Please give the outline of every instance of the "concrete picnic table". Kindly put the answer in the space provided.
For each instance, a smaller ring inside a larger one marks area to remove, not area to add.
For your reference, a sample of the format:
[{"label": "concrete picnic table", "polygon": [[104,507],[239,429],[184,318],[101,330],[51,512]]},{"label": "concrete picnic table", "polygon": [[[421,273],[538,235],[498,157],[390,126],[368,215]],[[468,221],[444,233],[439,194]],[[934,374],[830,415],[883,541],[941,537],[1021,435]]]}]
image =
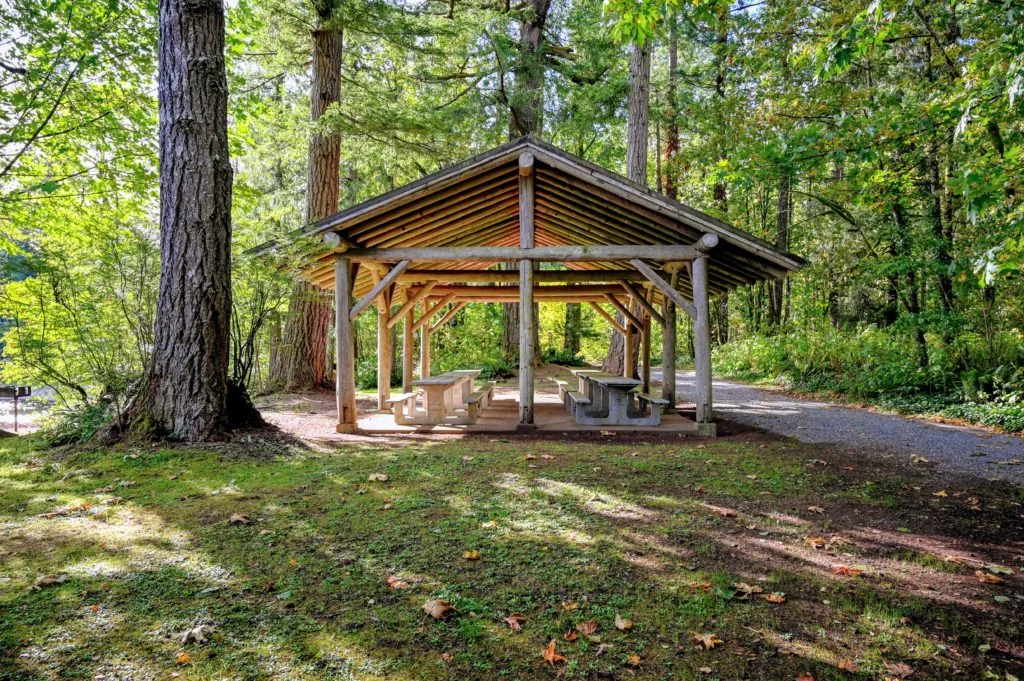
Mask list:
[{"label": "concrete picnic table", "polygon": [[481,372],[480,370],[457,370],[412,381],[413,386],[423,389],[425,394],[426,414],[425,424],[439,424],[444,422],[446,417],[454,414],[457,407],[464,406],[466,399],[473,391],[473,383],[475,379]]},{"label": "concrete picnic table", "polygon": [[577,423],[588,425],[632,425],[638,420],[632,413],[632,392],[643,383],[639,380],[611,374],[596,370],[575,370],[571,372],[579,379],[581,392],[590,400],[590,408],[575,413]]}]

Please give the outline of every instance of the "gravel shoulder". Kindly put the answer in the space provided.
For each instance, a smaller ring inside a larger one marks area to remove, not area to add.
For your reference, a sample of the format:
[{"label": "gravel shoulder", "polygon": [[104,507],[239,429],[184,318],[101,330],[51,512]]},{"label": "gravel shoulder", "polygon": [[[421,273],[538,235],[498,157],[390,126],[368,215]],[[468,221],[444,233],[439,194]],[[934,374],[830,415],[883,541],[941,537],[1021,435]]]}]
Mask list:
[{"label": "gravel shoulder", "polygon": [[[1024,464],[999,463],[1016,460],[1024,462],[1024,438],[992,432],[984,429],[934,422],[923,419],[887,414],[815,399],[806,399],[781,392],[763,389],[740,383],[716,379],[713,383],[714,409],[719,418],[796,439],[806,443],[819,443],[856,448],[863,454],[875,450],[881,455],[896,455],[909,460],[912,455],[923,456],[942,470],[1024,484]],[[681,396],[694,395],[694,376],[692,372],[681,372],[676,383]],[[654,373],[660,381],[660,370]]]}]

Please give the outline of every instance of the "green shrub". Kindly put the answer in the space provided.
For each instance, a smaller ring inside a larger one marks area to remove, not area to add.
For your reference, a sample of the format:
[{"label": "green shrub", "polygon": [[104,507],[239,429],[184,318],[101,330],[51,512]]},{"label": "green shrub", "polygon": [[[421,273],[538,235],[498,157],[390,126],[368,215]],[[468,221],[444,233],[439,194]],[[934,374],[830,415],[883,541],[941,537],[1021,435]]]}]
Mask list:
[{"label": "green shrub", "polygon": [[572,353],[567,350],[559,348],[546,347],[542,353],[542,362],[574,367],[581,367],[587,365],[584,359],[577,354]]},{"label": "green shrub", "polygon": [[71,444],[78,444],[88,440],[113,417],[110,405],[105,402],[100,401],[88,403],[75,403],[69,406],[54,410],[43,424],[46,432],[46,436],[50,446],[59,446]]}]

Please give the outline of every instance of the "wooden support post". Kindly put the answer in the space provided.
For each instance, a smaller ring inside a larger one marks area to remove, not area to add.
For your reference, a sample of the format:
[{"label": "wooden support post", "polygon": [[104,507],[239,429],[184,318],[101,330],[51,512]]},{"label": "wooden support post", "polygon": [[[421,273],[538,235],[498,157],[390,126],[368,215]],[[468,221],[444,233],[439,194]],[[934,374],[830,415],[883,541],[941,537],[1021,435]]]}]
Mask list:
[{"label": "wooden support post", "polygon": [[350,313],[350,319],[355,320],[358,315],[368,306],[374,302],[397,278],[412,262],[408,260],[403,260],[394,266],[370,291],[351,308]]},{"label": "wooden support post", "polygon": [[[420,350],[420,379],[431,377],[431,366],[430,329],[429,325],[422,325],[420,328],[420,341],[421,345]],[[418,326],[425,318],[429,321],[426,315],[426,303],[423,303],[423,316],[417,323]]]},{"label": "wooden support post", "polygon": [[644,322],[641,331],[641,351],[642,371],[641,375],[642,383],[642,391],[645,393],[650,393],[651,377],[650,363],[651,359],[651,315],[645,315],[643,321]]},{"label": "wooden support post", "polygon": [[390,314],[391,300],[392,296],[390,290],[385,290],[381,296],[378,304],[377,331],[377,358],[378,362],[377,381],[378,411],[390,411],[386,403],[390,399],[391,387],[391,369],[392,359],[391,332],[387,325]]},{"label": "wooden support post", "polygon": [[701,434],[715,435],[713,419],[709,305],[707,278],[708,261],[706,256],[692,260],[691,271],[691,278],[696,314],[694,321],[694,332],[696,388],[696,418]]},{"label": "wooden support post", "polygon": [[406,319],[408,314],[414,309],[415,305],[429,295],[437,282],[429,282],[419,289],[419,291],[413,296],[407,296],[407,300],[399,310],[388,321],[388,328],[392,328],[401,320]]},{"label": "wooden support post", "polygon": [[411,306],[404,317],[403,328],[403,353],[402,392],[407,393],[412,392],[412,382],[414,379],[414,348],[413,309]]},{"label": "wooden support post", "polygon": [[356,428],[354,340],[350,314],[352,282],[352,263],[350,259],[340,254],[335,256],[335,279],[336,385],[336,393],[338,420],[336,428],[337,432],[353,432]]},{"label": "wooden support post", "polygon": [[[523,259],[519,261],[520,287],[519,319],[520,323],[519,334],[520,347],[519,358],[519,403],[520,409],[519,428],[530,429],[534,427],[534,335],[535,313],[533,292],[534,274],[533,260]],[[519,156],[519,207],[520,249],[533,249],[535,245],[534,158],[528,151]]]},{"label": "wooden support post", "polygon": [[621,286],[640,306],[648,315],[657,321],[659,325],[664,325],[664,318],[658,312],[652,304],[648,301],[643,292],[639,291],[634,285],[628,282],[621,282]]},{"label": "wooden support post", "polygon": [[635,368],[633,360],[634,336],[636,326],[627,320],[626,327],[626,333],[624,337],[623,351],[624,355],[623,368],[623,377],[632,378],[635,374]]},{"label": "wooden support post", "polygon": [[614,317],[605,310],[596,302],[590,300],[590,305],[617,331],[622,334],[626,333],[625,327],[619,323]]},{"label": "wooden support post", "polygon": [[[674,410],[676,402],[676,371],[675,367],[676,355],[676,307],[673,301],[669,296],[665,296],[665,301],[663,307],[663,315],[665,322],[663,329],[662,368],[662,397],[669,402],[668,409]],[[671,287],[675,290],[678,285],[679,272],[677,268],[671,275]]]}]

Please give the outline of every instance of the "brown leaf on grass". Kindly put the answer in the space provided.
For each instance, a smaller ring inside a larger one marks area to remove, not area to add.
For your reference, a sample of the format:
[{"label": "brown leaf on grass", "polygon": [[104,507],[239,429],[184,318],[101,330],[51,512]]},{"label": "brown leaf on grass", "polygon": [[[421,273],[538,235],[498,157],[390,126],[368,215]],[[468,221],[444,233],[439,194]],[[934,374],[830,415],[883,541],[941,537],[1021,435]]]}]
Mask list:
[{"label": "brown leaf on grass", "polygon": [[447,662],[451,662],[454,658],[453,654],[449,652],[445,652],[440,655],[440,657],[443,661]]},{"label": "brown leaf on grass", "polygon": [[698,590],[703,590],[707,591],[712,589],[713,586],[712,583],[706,582],[692,582],[687,585],[689,589]]},{"label": "brown leaf on grass", "polygon": [[592,619],[585,622],[578,624],[576,628],[579,632],[585,636],[589,636],[594,634],[597,629],[597,623],[595,619]]},{"label": "brown leaf on grass", "polygon": [[823,514],[825,511],[825,509],[819,506],[810,506],[806,509],[810,512],[819,514]]},{"label": "brown leaf on grass", "polygon": [[617,612],[616,614],[614,623],[616,628],[622,631],[627,631],[632,629],[634,625],[634,621],[630,619],[622,618]]},{"label": "brown leaf on grass", "polygon": [[810,674],[805,673],[799,675],[795,681],[815,681],[815,677]]},{"label": "brown leaf on grass", "polygon": [[861,575],[863,570],[856,568],[852,568],[845,565],[837,565],[832,568],[832,572],[837,575],[855,577]]},{"label": "brown leaf on grass", "polygon": [[484,529],[495,529],[498,527],[498,523],[493,520],[482,523],[481,526]]},{"label": "brown leaf on grass", "polygon": [[774,593],[765,594],[763,597],[766,601],[777,604],[783,604],[786,600],[784,592],[772,592]]},{"label": "brown leaf on grass", "polygon": [[563,611],[572,611],[578,609],[578,602],[572,601],[565,601],[561,603],[561,607]]},{"label": "brown leaf on grass", "polygon": [[987,573],[978,569],[975,574],[979,581],[986,584],[999,584],[1004,582],[1004,579],[995,575]]},{"label": "brown leaf on grass", "polygon": [[893,677],[886,677],[889,678],[893,678],[902,679],[910,676],[914,673],[914,669],[908,664],[904,662],[895,662],[883,661],[883,664],[887,671]]},{"label": "brown leaf on grass", "polygon": [[373,473],[368,476],[368,481],[373,482],[387,482],[389,479],[387,475],[382,473]]},{"label": "brown leaf on grass", "polygon": [[463,552],[463,558],[472,561],[479,560],[481,556],[480,550],[468,550]]},{"label": "brown leaf on grass", "polygon": [[100,607],[98,604],[93,604],[89,606],[91,611],[95,613],[100,611]]},{"label": "brown leaf on grass", "polygon": [[183,665],[187,663],[191,656],[186,652],[181,652],[177,654],[175,661],[178,666]]},{"label": "brown leaf on grass", "polygon": [[178,636],[178,641],[181,645],[185,645],[194,642],[201,645],[207,643],[208,637],[214,633],[214,626],[207,624],[203,624],[187,630]]},{"label": "brown leaf on grass", "polygon": [[715,646],[725,643],[716,634],[710,633],[702,633],[698,634],[693,634],[693,641],[706,650],[712,650]]},{"label": "brown leaf on grass", "polygon": [[522,625],[526,620],[526,617],[521,613],[516,612],[503,619],[515,633],[521,631]]},{"label": "brown leaf on grass", "polygon": [[722,517],[727,518],[735,517],[738,515],[735,511],[728,509],[723,509],[719,511],[719,512]]},{"label": "brown leaf on grass", "polygon": [[408,589],[411,585],[407,582],[401,579],[394,575],[392,575],[387,578],[386,582],[389,587],[393,589]]},{"label": "brown leaf on grass", "polygon": [[855,673],[858,671],[858,667],[853,660],[849,658],[846,658],[837,664],[837,668],[851,673]]},{"label": "brown leaf on grass", "polygon": [[577,634],[574,630],[570,629],[563,634],[563,639],[568,642],[572,642],[577,640]]},{"label": "brown leaf on grass", "polygon": [[637,667],[641,666],[642,662],[641,656],[636,653],[631,653],[627,658],[627,664],[631,666]]},{"label": "brown leaf on grass", "polygon": [[555,649],[556,643],[555,639],[551,639],[551,640],[547,647],[542,651],[542,655],[545,662],[554,668],[557,662],[567,662],[567,657],[557,653]]},{"label": "brown leaf on grass", "polygon": [[949,496],[947,492],[943,489],[933,493],[933,496],[938,497],[944,498]]},{"label": "brown leaf on grass", "polygon": [[456,610],[447,600],[441,599],[427,601],[423,606],[423,611],[429,616],[435,619],[442,619],[451,611]]},{"label": "brown leaf on grass", "polygon": [[969,506],[969,509],[973,511],[983,511],[982,507],[978,498],[972,496],[966,500]]},{"label": "brown leaf on grass", "polygon": [[230,516],[229,520],[229,524],[234,525],[246,525],[251,524],[250,518],[246,515],[241,513],[235,512]]},{"label": "brown leaf on grass", "polygon": [[740,595],[739,598],[744,599],[749,598],[750,595],[763,593],[762,587],[750,585],[744,582],[733,583],[733,586]]},{"label": "brown leaf on grass", "polygon": [[809,536],[805,538],[805,542],[811,546],[816,549],[823,548],[827,545],[827,541],[824,537],[818,536]]},{"label": "brown leaf on grass", "polygon": [[532,454],[527,454],[523,456],[524,460],[536,460],[536,456]]}]

